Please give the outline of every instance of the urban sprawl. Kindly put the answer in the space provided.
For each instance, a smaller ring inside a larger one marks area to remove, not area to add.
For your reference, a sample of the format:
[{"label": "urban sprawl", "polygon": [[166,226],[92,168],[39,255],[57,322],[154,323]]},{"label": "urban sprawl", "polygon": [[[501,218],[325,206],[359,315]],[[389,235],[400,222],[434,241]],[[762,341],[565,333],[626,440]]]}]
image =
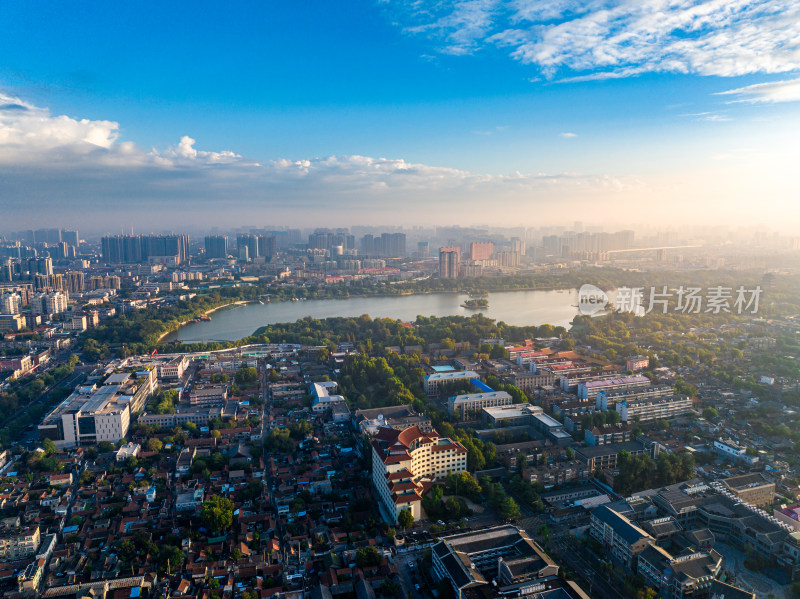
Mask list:
[{"label": "urban sprawl", "polygon": [[[184,234],[113,234],[84,239],[75,231],[48,228],[0,236],[0,587],[2,597],[262,599],[429,598],[454,599],[636,597],[727,599],[800,596],[800,333],[799,240],[761,233],[743,234],[740,244],[718,231],[666,232],[602,231],[576,223],[570,228],[510,229],[443,227],[406,229],[247,229],[190,237]],[[644,298],[681,286],[760,289],[759,311],[738,315],[733,309],[628,313],[608,309],[592,316],[576,313],[570,328],[539,322],[517,327],[482,316],[496,291],[577,289],[586,282],[610,292],[621,287],[641,289]],[[364,316],[268,324],[242,339],[184,343],[168,337],[188,323],[215,319],[215,310],[237,304],[458,292],[465,297],[462,313],[405,320]]]}]

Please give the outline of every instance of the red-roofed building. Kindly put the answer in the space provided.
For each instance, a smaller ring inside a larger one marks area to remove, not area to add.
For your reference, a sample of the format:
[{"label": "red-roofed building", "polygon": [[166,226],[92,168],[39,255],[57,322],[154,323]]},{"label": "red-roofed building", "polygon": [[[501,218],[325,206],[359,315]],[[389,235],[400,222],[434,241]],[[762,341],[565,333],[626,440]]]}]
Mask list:
[{"label": "red-roofed building", "polygon": [[423,432],[417,425],[400,431],[390,428],[380,428],[372,441],[373,457],[373,482],[380,500],[386,512],[396,518],[402,510],[408,509],[417,521],[421,516],[421,502],[423,490],[423,481],[431,481],[444,478],[449,474],[466,470],[467,458],[467,450],[458,442],[438,435],[435,431]]}]

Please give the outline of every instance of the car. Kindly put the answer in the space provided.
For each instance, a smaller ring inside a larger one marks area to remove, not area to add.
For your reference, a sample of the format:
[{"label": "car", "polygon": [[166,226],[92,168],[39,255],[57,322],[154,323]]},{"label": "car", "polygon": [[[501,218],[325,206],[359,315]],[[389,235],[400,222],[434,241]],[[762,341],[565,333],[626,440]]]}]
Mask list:
[{"label": "car", "polygon": [[438,519],[437,524],[441,526],[445,526],[445,522],[441,520],[439,520]]}]

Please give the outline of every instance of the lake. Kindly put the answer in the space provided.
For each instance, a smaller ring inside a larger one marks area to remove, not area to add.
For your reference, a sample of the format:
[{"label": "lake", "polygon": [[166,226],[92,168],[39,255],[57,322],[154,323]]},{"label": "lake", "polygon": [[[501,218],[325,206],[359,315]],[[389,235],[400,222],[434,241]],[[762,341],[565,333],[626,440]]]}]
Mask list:
[{"label": "lake", "polygon": [[419,315],[430,316],[469,315],[481,312],[489,318],[519,326],[548,324],[568,327],[577,313],[577,289],[552,291],[511,291],[493,292],[488,295],[489,307],[478,311],[464,309],[461,305],[468,298],[467,294],[443,293],[422,295],[353,297],[345,299],[325,299],[288,302],[257,303],[221,309],[211,314],[212,321],[189,323],[165,337],[166,342],[178,340],[186,342],[229,341],[246,337],[263,325],[285,322],[292,322],[308,316],[319,319],[338,316],[350,317],[368,314],[373,318],[384,317],[412,321]]}]

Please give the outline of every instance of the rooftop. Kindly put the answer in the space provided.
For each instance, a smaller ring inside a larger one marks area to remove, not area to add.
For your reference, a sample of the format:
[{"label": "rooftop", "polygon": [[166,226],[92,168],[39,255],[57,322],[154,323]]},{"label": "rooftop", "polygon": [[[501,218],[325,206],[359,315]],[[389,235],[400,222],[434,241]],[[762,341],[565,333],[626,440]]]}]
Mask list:
[{"label": "rooftop", "polygon": [[774,485],[774,483],[764,478],[762,474],[758,473],[752,473],[730,477],[722,480],[723,483],[729,488],[737,491],[764,486]]},{"label": "rooftop", "polygon": [[478,378],[479,376],[476,372],[468,370],[464,371],[434,373],[425,375],[424,380],[428,382],[438,381],[459,380],[466,378]]},{"label": "rooftop", "polygon": [[546,414],[542,413],[537,413],[533,415],[534,419],[544,426],[548,428],[555,428],[564,427],[561,423],[550,416]]},{"label": "rooftop", "polygon": [[121,394],[123,387],[119,385],[105,385],[98,388],[94,386],[86,387],[80,387],[76,390],[46,416],[44,422],[60,419],[62,415],[67,414],[113,413],[124,410],[130,400],[130,396]]},{"label": "rooftop", "polygon": [[641,442],[635,441],[626,441],[628,442],[613,443],[604,445],[580,447],[576,449],[576,453],[579,453],[586,458],[593,458],[620,453],[621,451],[636,452],[640,452],[644,450],[644,446]]},{"label": "rooftop", "polygon": [[632,384],[649,384],[650,380],[646,377],[642,376],[633,376],[629,377],[625,377],[609,379],[587,381],[579,384],[583,385],[587,388],[595,388],[599,387]]},{"label": "rooftop", "polygon": [[513,418],[542,413],[542,408],[538,406],[534,406],[529,404],[510,404],[512,405],[498,406],[492,406],[483,408],[483,412],[494,419]]},{"label": "rooftop", "polygon": [[506,391],[494,391],[492,392],[487,392],[467,394],[458,395],[450,397],[449,400],[456,404],[465,402],[485,400],[496,399],[511,399],[511,397]]},{"label": "rooftop", "polygon": [[606,505],[602,505],[592,510],[592,517],[597,519],[611,527],[617,535],[621,537],[629,544],[633,544],[643,538],[651,538],[649,534],[642,529],[635,525],[626,517],[618,513]]}]

